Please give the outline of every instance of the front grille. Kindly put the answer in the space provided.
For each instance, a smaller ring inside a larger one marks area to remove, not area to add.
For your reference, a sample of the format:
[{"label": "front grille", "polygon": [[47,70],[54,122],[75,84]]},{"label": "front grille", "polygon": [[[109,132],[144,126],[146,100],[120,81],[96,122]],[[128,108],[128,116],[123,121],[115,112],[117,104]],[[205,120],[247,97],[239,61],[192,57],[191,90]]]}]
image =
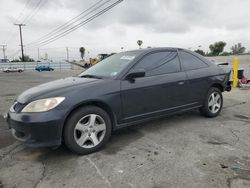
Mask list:
[{"label": "front grille", "polygon": [[14,111],[18,113],[18,112],[22,112],[21,111],[24,107],[25,105],[21,103],[17,102],[16,102],[13,107]]}]

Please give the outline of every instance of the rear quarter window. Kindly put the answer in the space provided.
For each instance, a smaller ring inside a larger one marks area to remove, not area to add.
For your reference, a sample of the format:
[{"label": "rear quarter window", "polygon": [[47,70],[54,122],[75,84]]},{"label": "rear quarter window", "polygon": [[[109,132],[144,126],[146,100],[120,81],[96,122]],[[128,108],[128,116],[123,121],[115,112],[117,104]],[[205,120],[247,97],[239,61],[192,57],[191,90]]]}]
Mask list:
[{"label": "rear quarter window", "polygon": [[208,66],[208,65],[200,59],[192,54],[187,52],[181,51],[180,50],[179,55],[181,60],[182,66],[185,71],[198,69],[203,68],[209,67]]}]

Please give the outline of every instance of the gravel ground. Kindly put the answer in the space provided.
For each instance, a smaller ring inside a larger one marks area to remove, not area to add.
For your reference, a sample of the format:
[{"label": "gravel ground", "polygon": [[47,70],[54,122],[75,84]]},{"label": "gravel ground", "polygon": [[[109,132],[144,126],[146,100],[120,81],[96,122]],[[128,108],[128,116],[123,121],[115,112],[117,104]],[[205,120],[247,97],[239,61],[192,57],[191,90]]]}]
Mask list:
[{"label": "gravel ground", "polygon": [[[106,146],[99,152],[90,155],[80,156],[73,154],[63,147],[54,150],[46,148],[40,149],[34,149],[28,148],[13,139],[9,131],[4,126],[3,117],[0,115],[0,188],[11,188],[15,187],[28,188],[35,187],[39,188],[50,187],[82,187],[86,188],[107,187],[143,187],[147,188],[166,187],[204,188],[217,187],[224,188],[250,187],[250,103],[250,90],[241,91],[235,88],[232,92],[224,93],[224,107],[220,116],[212,119],[201,117],[197,111],[193,111],[158,120],[127,128],[116,132]],[[9,107],[17,95],[28,88],[41,83],[71,75],[76,75],[77,71],[45,72],[41,73],[31,72],[5,74],[0,72],[0,114],[4,113]]]}]

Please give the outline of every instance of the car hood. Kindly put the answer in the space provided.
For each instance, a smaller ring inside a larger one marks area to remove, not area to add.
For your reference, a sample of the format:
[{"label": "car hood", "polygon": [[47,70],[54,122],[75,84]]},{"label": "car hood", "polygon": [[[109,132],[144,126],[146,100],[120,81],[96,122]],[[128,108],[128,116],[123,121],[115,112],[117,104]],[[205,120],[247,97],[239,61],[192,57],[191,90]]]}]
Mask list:
[{"label": "car hood", "polygon": [[95,82],[101,81],[100,79],[88,78],[73,77],[69,77],[67,78],[61,79],[50,82],[36,86],[27,90],[20,95],[19,96],[17,99],[17,101],[24,104],[40,98],[47,97],[56,97],[56,95],[64,96],[63,95],[63,94],[70,90],[72,90],[72,87],[86,86]]}]

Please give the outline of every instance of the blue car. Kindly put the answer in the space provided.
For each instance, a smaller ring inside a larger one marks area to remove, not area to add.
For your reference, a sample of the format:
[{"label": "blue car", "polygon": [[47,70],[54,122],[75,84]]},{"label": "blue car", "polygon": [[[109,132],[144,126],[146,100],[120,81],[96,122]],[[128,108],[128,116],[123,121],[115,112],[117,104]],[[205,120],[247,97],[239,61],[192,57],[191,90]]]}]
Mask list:
[{"label": "blue car", "polygon": [[54,71],[54,69],[49,66],[43,66],[45,65],[41,66],[36,66],[35,69],[36,70],[40,72],[43,71]]}]

